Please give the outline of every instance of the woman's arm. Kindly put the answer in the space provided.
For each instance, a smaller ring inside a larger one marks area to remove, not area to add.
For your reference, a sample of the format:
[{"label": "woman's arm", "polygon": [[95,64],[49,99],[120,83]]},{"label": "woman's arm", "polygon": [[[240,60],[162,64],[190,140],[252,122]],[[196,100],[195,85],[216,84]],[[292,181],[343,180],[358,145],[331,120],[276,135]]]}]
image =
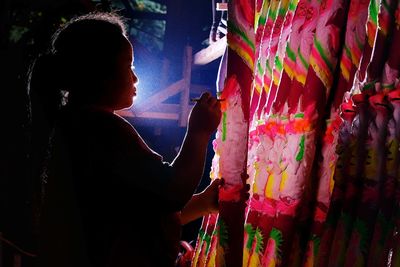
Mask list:
[{"label": "woman's arm", "polygon": [[[211,213],[217,213],[219,210],[219,192],[220,188],[224,185],[224,179],[223,178],[219,179],[214,179],[208,187],[198,194],[194,194],[192,197],[182,210],[181,213],[181,224],[184,225],[201,217]],[[241,191],[241,198],[245,201],[249,200],[250,193],[249,195],[250,185],[245,182],[248,178],[248,174],[244,174],[242,177],[243,181],[243,187]]]},{"label": "woman's arm", "polygon": [[211,213],[218,213],[218,196],[219,188],[223,183],[223,179],[215,179],[205,190],[198,194],[194,194],[187,204],[185,206],[181,212],[181,224],[184,225],[201,217]]},{"label": "woman's arm", "polygon": [[189,121],[187,129],[180,151],[174,160],[171,165],[173,169],[173,178],[166,188],[167,195],[172,203],[176,203],[177,207],[183,207],[189,201],[196,189],[203,175],[207,149],[211,136],[216,130],[219,124],[221,116],[220,102],[207,91],[201,95],[200,99],[193,108],[189,116]]}]

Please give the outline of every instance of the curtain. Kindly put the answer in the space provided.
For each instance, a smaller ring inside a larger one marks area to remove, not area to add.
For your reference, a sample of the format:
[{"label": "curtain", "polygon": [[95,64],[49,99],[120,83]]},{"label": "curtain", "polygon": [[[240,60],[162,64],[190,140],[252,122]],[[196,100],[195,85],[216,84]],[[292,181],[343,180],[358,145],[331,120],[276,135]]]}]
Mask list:
[{"label": "curtain", "polygon": [[[227,181],[220,192],[220,214],[203,217],[191,266],[303,266],[400,266],[400,146],[400,86],[398,82],[400,65],[400,5],[398,0],[229,0],[228,4],[227,67],[224,88],[218,95],[221,99],[223,116],[214,140],[214,156],[210,173],[212,178],[222,177]],[[246,182],[251,184],[251,196],[248,201],[241,198],[241,190]]]}]

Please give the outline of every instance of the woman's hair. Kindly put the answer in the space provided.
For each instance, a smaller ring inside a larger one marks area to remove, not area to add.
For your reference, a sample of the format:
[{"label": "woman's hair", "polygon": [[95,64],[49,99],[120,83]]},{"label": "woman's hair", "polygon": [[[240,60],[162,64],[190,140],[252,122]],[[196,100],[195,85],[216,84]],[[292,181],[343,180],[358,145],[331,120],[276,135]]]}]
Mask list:
[{"label": "woman's hair", "polygon": [[63,25],[53,34],[49,50],[38,56],[31,66],[28,77],[28,90],[31,101],[31,112],[34,117],[35,105],[39,105],[47,119],[52,122],[63,102],[66,92],[73,93],[82,97],[90,97],[97,93],[102,82],[113,69],[116,56],[120,53],[124,44],[122,40],[123,36],[126,36],[125,21],[122,17],[114,13],[107,13],[98,12],[82,15],[72,19]]}]

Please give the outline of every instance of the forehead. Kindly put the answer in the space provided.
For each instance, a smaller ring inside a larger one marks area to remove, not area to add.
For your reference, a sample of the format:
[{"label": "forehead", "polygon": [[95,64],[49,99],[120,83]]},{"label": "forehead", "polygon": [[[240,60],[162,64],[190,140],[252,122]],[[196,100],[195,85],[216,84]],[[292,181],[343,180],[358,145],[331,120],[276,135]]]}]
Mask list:
[{"label": "forehead", "polygon": [[117,57],[119,61],[120,60],[127,61],[132,61],[133,59],[133,49],[132,45],[126,36],[122,35],[121,35],[119,40],[120,44],[120,46]]},{"label": "forehead", "polygon": [[124,40],[123,41],[123,51],[128,53],[127,54],[131,57],[130,58],[134,59],[133,58],[133,47],[131,43],[126,36],[123,36]]}]

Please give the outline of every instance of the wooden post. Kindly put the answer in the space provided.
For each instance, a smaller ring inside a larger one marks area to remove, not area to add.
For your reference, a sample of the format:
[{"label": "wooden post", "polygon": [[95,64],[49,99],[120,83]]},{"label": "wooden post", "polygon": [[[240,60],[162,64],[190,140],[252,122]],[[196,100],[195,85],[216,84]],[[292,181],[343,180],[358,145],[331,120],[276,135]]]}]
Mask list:
[{"label": "wooden post", "polygon": [[194,55],[193,60],[193,64],[196,65],[205,65],[223,56],[227,46],[227,38],[225,35],[224,37],[213,43],[212,43],[207,47],[201,50]]},{"label": "wooden post", "polygon": [[181,114],[180,112],[179,126],[184,128],[187,124],[187,120],[190,106],[189,105],[190,89],[191,79],[192,57],[192,47],[190,46],[186,46],[185,48],[183,60],[183,65],[182,74],[184,83],[183,86],[180,100]]}]

